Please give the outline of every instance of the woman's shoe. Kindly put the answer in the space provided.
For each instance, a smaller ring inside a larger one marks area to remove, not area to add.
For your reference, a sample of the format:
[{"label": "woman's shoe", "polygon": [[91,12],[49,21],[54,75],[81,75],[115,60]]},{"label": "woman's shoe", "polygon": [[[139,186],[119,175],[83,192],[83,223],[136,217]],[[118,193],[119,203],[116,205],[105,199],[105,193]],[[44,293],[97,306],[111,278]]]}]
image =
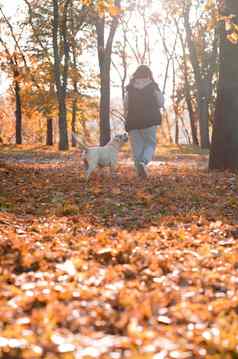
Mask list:
[{"label": "woman's shoe", "polygon": [[140,162],[138,165],[138,175],[143,178],[144,178],[144,179],[148,177],[148,176],[145,163],[144,162]]}]

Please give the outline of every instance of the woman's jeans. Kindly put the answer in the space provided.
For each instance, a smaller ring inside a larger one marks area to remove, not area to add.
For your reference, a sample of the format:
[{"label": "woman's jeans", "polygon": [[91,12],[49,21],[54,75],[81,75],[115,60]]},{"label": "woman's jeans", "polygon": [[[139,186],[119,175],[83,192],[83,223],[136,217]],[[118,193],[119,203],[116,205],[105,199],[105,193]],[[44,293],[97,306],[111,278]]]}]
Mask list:
[{"label": "woman's jeans", "polygon": [[141,129],[130,130],[129,133],[129,137],[132,150],[135,163],[135,165],[142,162],[146,165],[152,160],[155,150],[157,142],[157,126],[152,126],[152,127]]}]

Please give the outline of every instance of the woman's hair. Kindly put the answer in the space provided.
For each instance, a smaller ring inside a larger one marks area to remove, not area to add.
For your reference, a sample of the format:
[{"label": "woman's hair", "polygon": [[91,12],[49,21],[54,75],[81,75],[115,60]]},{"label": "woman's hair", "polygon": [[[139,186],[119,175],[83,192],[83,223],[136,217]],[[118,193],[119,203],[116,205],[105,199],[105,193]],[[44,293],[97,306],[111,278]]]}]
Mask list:
[{"label": "woman's hair", "polygon": [[144,78],[148,78],[152,80],[153,82],[154,80],[152,72],[148,66],[144,65],[140,65],[136,70],[132,77],[132,80]]}]

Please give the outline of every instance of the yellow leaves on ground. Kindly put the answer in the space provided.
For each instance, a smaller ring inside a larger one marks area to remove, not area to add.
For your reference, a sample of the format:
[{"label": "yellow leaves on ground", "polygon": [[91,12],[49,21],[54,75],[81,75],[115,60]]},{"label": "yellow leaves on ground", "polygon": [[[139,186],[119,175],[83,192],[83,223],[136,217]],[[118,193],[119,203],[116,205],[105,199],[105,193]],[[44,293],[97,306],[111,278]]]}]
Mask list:
[{"label": "yellow leaves on ground", "polygon": [[117,178],[113,179],[108,175],[96,174],[89,182],[85,181],[82,169],[75,155],[51,155],[49,162],[47,152],[33,153],[28,149],[26,157],[21,146],[21,163],[17,161],[17,153],[0,154],[4,160],[0,173],[1,206],[0,211],[0,358],[47,358],[51,359],[96,358],[162,359],[177,358],[233,358],[237,350],[238,263],[237,190],[237,175],[226,173],[210,173],[187,166],[177,167],[168,163],[150,168],[151,176],[147,181],[143,182],[135,177],[132,167],[119,167]]}]

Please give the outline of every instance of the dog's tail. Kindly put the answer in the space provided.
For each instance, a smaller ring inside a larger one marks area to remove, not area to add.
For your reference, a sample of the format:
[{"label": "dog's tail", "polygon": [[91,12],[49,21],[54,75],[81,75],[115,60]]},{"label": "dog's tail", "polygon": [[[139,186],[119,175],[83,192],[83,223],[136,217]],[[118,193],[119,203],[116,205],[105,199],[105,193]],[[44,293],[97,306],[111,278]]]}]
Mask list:
[{"label": "dog's tail", "polygon": [[78,147],[82,150],[87,151],[88,147],[85,143],[83,139],[78,136],[78,135],[73,132],[72,131],[72,136],[74,139]]}]

